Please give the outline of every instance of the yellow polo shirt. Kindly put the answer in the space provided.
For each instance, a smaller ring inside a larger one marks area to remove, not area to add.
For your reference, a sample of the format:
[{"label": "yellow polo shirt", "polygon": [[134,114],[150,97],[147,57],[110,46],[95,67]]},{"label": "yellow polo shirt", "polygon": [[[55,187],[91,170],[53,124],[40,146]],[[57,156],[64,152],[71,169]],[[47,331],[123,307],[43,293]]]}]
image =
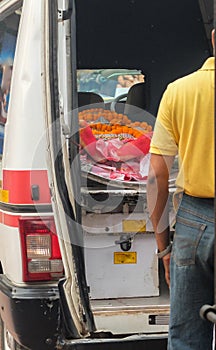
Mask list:
[{"label": "yellow polo shirt", "polygon": [[183,189],[185,193],[197,197],[214,197],[214,100],[214,78],[215,64],[214,57],[210,57],[205,62],[203,66],[195,72],[177,80],[169,85],[164,93],[160,103],[154,131],[150,149],[150,153],[173,156],[178,154],[180,170],[176,182],[177,188]]}]

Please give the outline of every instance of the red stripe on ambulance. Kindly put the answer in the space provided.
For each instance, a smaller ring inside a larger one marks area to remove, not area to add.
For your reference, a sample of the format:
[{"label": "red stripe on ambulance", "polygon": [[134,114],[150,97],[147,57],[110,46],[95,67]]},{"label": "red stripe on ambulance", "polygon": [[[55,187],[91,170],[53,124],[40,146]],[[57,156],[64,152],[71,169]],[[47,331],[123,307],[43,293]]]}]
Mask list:
[{"label": "red stripe on ambulance", "polygon": [[20,215],[13,215],[0,212],[0,223],[1,223],[8,226],[13,227],[18,227],[19,225],[19,221]]},{"label": "red stripe on ambulance", "polygon": [[[51,200],[49,187],[47,174],[47,170],[3,170],[3,190],[8,191],[8,203],[13,204],[50,204]],[[33,185],[38,191],[39,196],[36,201],[32,196],[32,191]]]}]

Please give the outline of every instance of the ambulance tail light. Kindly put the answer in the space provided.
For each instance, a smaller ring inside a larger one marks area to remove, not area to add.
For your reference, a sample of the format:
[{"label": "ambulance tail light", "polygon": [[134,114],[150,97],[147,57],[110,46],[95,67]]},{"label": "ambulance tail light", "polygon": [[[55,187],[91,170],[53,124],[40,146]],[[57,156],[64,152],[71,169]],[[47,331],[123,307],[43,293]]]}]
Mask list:
[{"label": "ambulance tail light", "polygon": [[53,217],[28,217],[28,218],[19,218],[19,228],[21,239],[23,274],[23,282],[38,281],[49,281],[58,279],[63,276],[63,267],[57,234]]}]

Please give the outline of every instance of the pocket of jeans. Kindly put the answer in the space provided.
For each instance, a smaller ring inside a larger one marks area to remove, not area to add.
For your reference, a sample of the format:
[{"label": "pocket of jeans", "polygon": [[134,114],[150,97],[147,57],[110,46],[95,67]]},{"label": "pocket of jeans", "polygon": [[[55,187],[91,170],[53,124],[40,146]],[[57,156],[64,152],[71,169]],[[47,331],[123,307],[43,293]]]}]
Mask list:
[{"label": "pocket of jeans", "polygon": [[196,254],[199,243],[202,236],[205,230],[207,225],[204,223],[200,223],[196,222],[177,216],[173,245],[172,254],[174,260],[178,266],[186,266],[190,265],[195,264]]}]

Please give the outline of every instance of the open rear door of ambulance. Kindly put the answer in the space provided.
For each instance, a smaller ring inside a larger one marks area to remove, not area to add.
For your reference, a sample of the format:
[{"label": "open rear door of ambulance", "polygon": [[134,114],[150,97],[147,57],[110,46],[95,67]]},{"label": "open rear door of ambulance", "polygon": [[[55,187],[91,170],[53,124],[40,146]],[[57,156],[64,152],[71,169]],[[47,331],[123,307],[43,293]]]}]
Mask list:
[{"label": "open rear door of ambulance", "polygon": [[61,311],[63,338],[77,339],[88,337],[95,328],[89,302],[88,293],[85,275],[82,237],[81,212],[79,197],[80,183],[80,169],[78,153],[78,123],[76,113],[76,99],[73,95],[71,87],[75,82],[76,65],[75,26],[75,10],[73,0],[65,1],[49,0],[43,2],[42,30],[44,37],[42,51],[43,66],[44,110],[45,127],[46,129],[48,174],[54,214],[61,250],[65,273],[65,278],[59,283],[61,306]]},{"label": "open rear door of ambulance", "polygon": [[60,315],[60,338],[59,349],[66,350],[83,350],[87,348],[91,350],[123,349],[125,350],[142,349],[145,342],[145,349],[165,349],[166,335],[153,336],[144,334],[130,335],[125,337],[115,336],[106,328],[96,329],[97,322],[94,318],[90,303],[85,269],[81,203],[81,170],[79,156],[79,132],[76,77],[76,34],[75,11],[75,0],[48,0],[43,2],[42,34],[43,38],[42,55],[43,108],[46,134],[47,158],[48,175],[54,215],[64,268],[65,278],[59,284],[61,310]]}]

